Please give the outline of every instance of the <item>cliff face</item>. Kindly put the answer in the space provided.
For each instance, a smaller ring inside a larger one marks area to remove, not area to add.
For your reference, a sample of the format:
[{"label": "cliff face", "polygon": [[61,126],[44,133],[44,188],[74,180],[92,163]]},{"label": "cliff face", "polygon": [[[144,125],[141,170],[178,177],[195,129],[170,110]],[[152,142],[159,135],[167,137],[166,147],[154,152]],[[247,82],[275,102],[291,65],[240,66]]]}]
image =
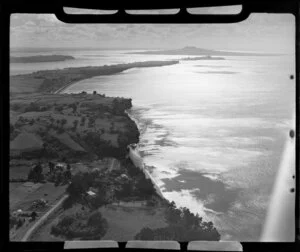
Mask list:
[{"label": "cliff face", "polygon": [[[107,97],[103,95],[81,93],[83,94],[54,94],[25,96],[16,95],[11,100],[11,147],[10,151],[11,157],[18,158],[37,158],[41,157],[50,158],[57,158],[66,157],[74,160],[85,159],[91,159],[107,157],[113,157],[120,158],[126,156],[128,144],[139,142],[139,131],[134,121],[126,114],[125,110],[130,109],[132,104],[130,99]],[[16,144],[29,133],[31,138],[26,137],[26,145]]]}]

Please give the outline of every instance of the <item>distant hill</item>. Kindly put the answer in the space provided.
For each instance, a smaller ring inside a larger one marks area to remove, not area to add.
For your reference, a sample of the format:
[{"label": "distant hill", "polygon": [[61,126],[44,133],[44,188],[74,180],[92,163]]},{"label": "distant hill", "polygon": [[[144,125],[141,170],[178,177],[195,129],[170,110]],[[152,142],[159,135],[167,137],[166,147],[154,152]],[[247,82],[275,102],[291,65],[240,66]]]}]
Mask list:
[{"label": "distant hill", "polygon": [[166,50],[147,51],[137,52],[131,52],[128,54],[144,54],[165,55],[201,55],[220,56],[266,56],[277,55],[275,54],[269,54],[263,53],[265,54],[257,53],[236,52],[221,51],[208,49],[199,48],[192,46],[188,46],[180,49]]},{"label": "distant hill", "polygon": [[221,57],[211,57],[209,54],[208,56],[192,57],[186,57],[179,60],[183,60],[188,61],[193,60],[225,60],[225,58]]},{"label": "distant hill", "polygon": [[55,62],[68,60],[75,59],[75,58],[71,56],[59,55],[36,55],[36,56],[18,57],[10,57],[10,63],[30,63],[47,62]]}]

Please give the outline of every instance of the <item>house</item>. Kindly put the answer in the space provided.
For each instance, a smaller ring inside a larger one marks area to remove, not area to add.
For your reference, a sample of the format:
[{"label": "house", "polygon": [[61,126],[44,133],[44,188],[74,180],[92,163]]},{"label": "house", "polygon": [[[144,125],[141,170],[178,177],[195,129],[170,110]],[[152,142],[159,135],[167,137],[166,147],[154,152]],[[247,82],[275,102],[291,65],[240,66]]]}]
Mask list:
[{"label": "house", "polygon": [[90,190],[91,191],[87,191],[88,196],[92,197],[92,198],[96,197],[97,194],[94,192]]},{"label": "house", "polygon": [[129,179],[129,177],[124,173],[120,175],[121,177],[125,179]]},{"label": "house", "polygon": [[95,173],[99,173],[100,171],[100,169],[98,168],[93,168],[92,170],[93,174],[95,171]]},{"label": "house", "polygon": [[89,197],[93,198],[97,196],[98,190],[97,188],[90,187],[88,191],[86,192],[88,197]]},{"label": "house", "polygon": [[55,166],[55,170],[59,170],[62,171],[66,170],[67,166],[65,163],[57,163]]}]

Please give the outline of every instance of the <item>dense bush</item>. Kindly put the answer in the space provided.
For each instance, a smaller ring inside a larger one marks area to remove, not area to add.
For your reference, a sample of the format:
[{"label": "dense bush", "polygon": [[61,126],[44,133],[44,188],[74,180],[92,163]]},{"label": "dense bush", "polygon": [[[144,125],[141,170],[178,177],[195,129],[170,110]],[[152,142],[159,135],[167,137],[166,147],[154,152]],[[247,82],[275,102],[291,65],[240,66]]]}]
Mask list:
[{"label": "dense bush", "polygon": [[38,111],[40,111],[40,106],[36,103],[32,102],[26,107],[25,108],[25,112]]},{"label": "dense bush", "polygon": [[77,213],[76,214],[64,216],[56,225],[52,226],[51,230],[51,234],[58,236],[62,236],[68,239],[73,239],[78,238],[82,240],[94,240],[99,239],[104,236],[107,230],[108,225],[106,219],[102,218],[101,213],[97,211],[90,213],[85,212],[84,214]]},{"label": "dense bush", "polygon": [[41,164],[38,164],[36,165],[29,171],[28,176],[28,181],[31,181],[35,183],[40,182],[42,182],[44,180],[43,171]]},{"label": "dense bush", "polygon": [[126,150],[119,148],[113,147],[110,142],[104,140],[100,138],[99,134],[95,132],[88,132],[83,138],[83,139],[87,144],[88,142],[88,146],[92,152],[96,154],[99,158],[108,157],[114,157],[116,158],[124,156],[126,154]]},{"label": "dense bush", "polygon": [[[69,199],[64,202],[63,207],[65,209],[70,208],[75,202],[79,203],[88,204],[90,207],[95,209],[107,203],[107,199],[106,194],[107,190],[106,188],[109,182],[107,178],[103,177],[96,176],[92,173],[86,172],[79,172],[73,176],[72,176],[70,185],[67,187],[66,191],[69,195]],[[95,198],[91,198],[87,199],[87,195],[86,193],[90,187],[96,187],[99,191]]]},{"label": "dense bush", "polygon": [[83,172],[79,172],[72,177],[71,182],[66,191],[70,196],[72,198],[78,198],[82,195],[81,194],[85,193],[92,184],[94,179],[92,173]]},{"label": "dense bush", "polygon": [[212,241],[220,239],[220,235],[214,226],[212,222],[204,222],[201,217],[192,213],[186,208],[176,208],[174,202],[169,204],[169,205],[165,213],[165,217],[168,224],[168,226],[163,228],[153,229],[148,228],[143,228],[135,237],[135,239],[140,240],[171,240],[184,241],[201,240]]},{"label": "dense bush", "polygon": [[21,109],[22,108],[21,104],[15,103],[14,104],[10,104],[12,105],[10,106],[12,110],[17,111]]},{"label": "dense bush", "polygon": [[146,179],[144,173],[141,177],[140,175],[135,185],[135,194],[145,199],[154,196],[152,195],[156,195],[156,192],[153,184],[151,180],[150,179]]},{"label": "dense bush", "polygon": [[19,219],[17,217],[10,215],[9,224],[11,230],[14,226],[18,225],[19,221]]},{"label": "dense bush", "polygon": [[202,228],[194,229],[186,229],[182,226],[178,225],[172,225],[167,227],[155,229],[153,230],[149,228],[145,228],[140,231],[135,237],[135,239],[140,240],[166,240],[189,241],[198,240],[213,241],[218,241],[220,238],[220,236],[216,229],[212,230],[206,230]]}]

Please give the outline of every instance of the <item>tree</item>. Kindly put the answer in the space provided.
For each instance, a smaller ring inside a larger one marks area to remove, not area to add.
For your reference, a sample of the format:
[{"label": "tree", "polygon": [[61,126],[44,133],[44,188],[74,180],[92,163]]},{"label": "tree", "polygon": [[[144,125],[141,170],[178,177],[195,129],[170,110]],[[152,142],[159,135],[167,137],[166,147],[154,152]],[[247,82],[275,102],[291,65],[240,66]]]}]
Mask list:
[{"label": "tree", "polygon": [[76,120],[74,121],[73,122],[73,128],[75,131],[77,127],[79,122],[80,121]]},{"label": "tree", "polygon": [[21,108],[21,105],[16,103],[12,104],[11,105],[11,109],[17,111]]},{"label": "tree", "polygon": [[19,218],[18,217],[17,224],[17,229],[21,227],[23,225],[24,221],[23,219]]},{"label": "tree", "polygon": [[64,117],[61,121],[62,128],[63,126],[64,128],[64,126],[67,122],[67,121]]},{"label": "tree", "polygon": [[95,91],[93,91],[93,95],[96,95],[98,93]]},{"label": "tree", "polygon": [[14,127],[10,122],[10,132],[11,134],[14,130]]},{"label": "tree", "polygon": [[153,230],[147,227],[145,228],[143,228],[135,237],[136,240],[154,240],[154,234]]},{"label": "tree", "polygon": [[41,182],[44,178],[43,173],[42,175],[43,170],[41,164],[39,163],[37,164],[29,171],[28,175],[28,179],[29,181],[33,181],[34,183]]},{"label": "tree", "polygon": [[50,161],[48,164],[49,169],[50,173],[53,173],[55,164],[54,163]]},{"label": "tree", "polygon": [[95,122],[95,119],[91,117],[89,117],[88,127],[90,128],[94,126]]},{"label": "tree", "polygon": [[62,172],[57,172],[56,175],[55,182],[55,186],[56,186],[60,185],[63,181],[63,177]]},{"label": "tree", "polygon": [[72,171],[68,170],[64,172],[64,180],[67,181],[71,180],[71,172]]},{"label": "tree", "polygon": [[58,106],[54,108],[56,109],[55,110],[59,112],[62,112],[63,108],[63,106]]},{"label": "tree", "polygon": [[60,123],[60,120],[58,118],[56,121],[57,127]]},{"label": "tree", "polygon": [[156,194],[156,192],[154,188],[154,186],[151,180],[149,179],[145,179],[145,178],[141,176],[142,178],[139,179],[136,185],[137,193],[138,191],[140,195],[145,198],[148,198]]},{"label": "tree", "polygon": [[10,214],[9,221],[10,229],[14,227],[14,226],[18,224],[18,218],[17,217]]},{"label": "tree", "polygon": [[113,132],[115,127],[115,126],[114,122],[111,122],[110,131],[111,132]]},{"label": "tree", "polygon": [[81,126],[84,126],[86,119],[86,117],[81,117],[81,124],[80,122]]},{"label": "tree", "polygon": [[97,240],[104,236],[107,230],[108,226],[106,219],[102,217],[100,212],[97,211],[90,213],[87,211],[83,211],[83,212],[65,216],[57,223],[57,225],[52,226],[51,230],[51,234],[58,236],[63,236],[68,239],[73,239],[78,238],[84,240]]},{"label": "tree", "polygon": [[80,198],[83,193],[85,193],[92,184],[93,179],[92,175],[90,175],[87,173],[82,173],[80,172],[76,174],[71,178],[71,183],[66,190],[69,194],[71,198],[76,200]]},{"label": "tree", "polygon": [[55,121],[53,117],[49,117],[51,118],[49,119],[51,123],[52,126],[54,122]]},{"label": "tree", "polygon": [[31,214],[31,217],[34,222],[35,218],[36,220],[37,214],[34,210]]},{"label": "tree", "polygon": [[74,110],[71,112],[75,113],[77,111],[77,107],[76,104],[71,104],[70,107]]}]

